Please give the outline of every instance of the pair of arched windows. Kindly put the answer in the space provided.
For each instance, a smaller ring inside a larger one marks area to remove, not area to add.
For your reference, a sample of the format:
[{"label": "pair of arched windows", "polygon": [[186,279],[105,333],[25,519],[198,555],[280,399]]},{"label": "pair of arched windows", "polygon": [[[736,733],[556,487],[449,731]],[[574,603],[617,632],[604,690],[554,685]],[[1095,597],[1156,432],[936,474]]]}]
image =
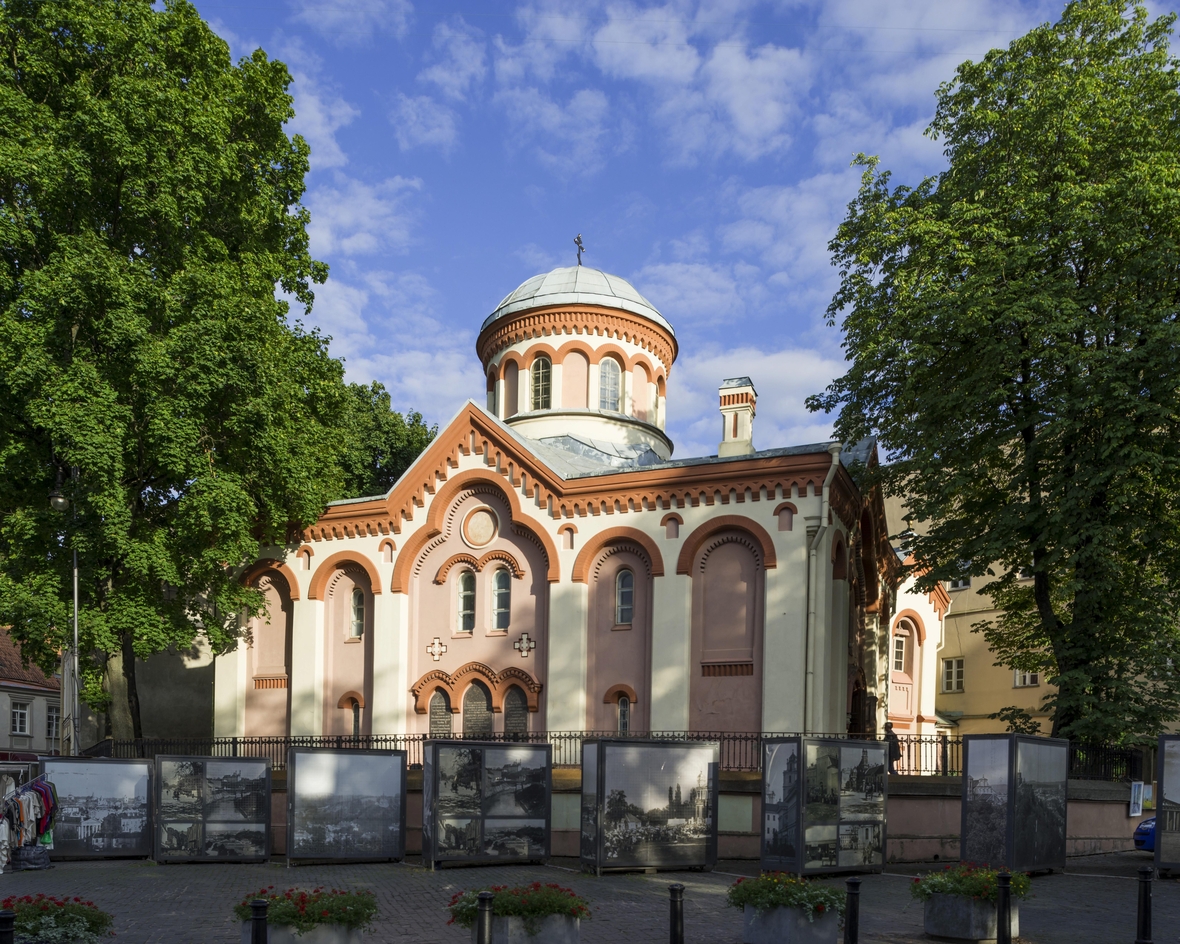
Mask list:
[{"label": "pair of arched windows", "polygon": [[[511,611],[511,576],[507,569],[499,568],[492,574],[492,627],[497,630],[506,630],[510,627]],[[476,576],[473,570],[464,570],[459,576],[457,594],[458,632],[473,633],[475,626],[476,592]]]},{"label": "pair of arched windows", "polygon": [[[621,412],[623,408],[623,393],[622,368],[616,359],[608,357],[602,360],[599,367],[599,409],[614,412]],[[553,402],[553,366],[549,357],[541,355],[534,359],[530,370],[531,390],[531,411],[551,410]],[[511,415],[517,410],[513,401],[515,385],[510,383],[508,395],[511,406],[506,415]],[[494,381],[489,379],[489,409],[494,409],[495,391]]]}]

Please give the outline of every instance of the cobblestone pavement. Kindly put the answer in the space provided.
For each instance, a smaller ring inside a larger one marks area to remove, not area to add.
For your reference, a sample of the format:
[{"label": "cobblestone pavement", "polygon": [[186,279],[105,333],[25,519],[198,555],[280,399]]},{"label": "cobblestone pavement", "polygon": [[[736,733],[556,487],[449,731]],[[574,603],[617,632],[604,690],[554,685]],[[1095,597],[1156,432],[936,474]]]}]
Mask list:
[{"label": "cobblestone pavement", "polygon": [[[57,863],[51,871],[0,875],[0,888],[5,894],[44,893],[86,896],[116,915],[117,944],[229,944],[240,939],[228,909],[242,895],[265,885],[312,887],[316,885],[373,889],[380,906],[379,924],[367,939],[378,944],[458,944],[471,941],[469,933],[446,925],[445,904],[455,890],[492,884],[552,881],[571,886],[592,901],[593,919],[583,924],[582,939],[585,944],[662,944],[667,941],[667,885],[679,881],[686,886],[686,933],[689,944],[737,944],[741,938],[740,913],[724,906],[725,890],[737,874],[755,874],[757,863],[725,861],[712,873],[617,874],[597,878],[575,872],[577,861],[558,859],[545,866],[466,868],[429,872],[413,863],[285,867],[281,860],[269,865],[204,864],[159,866],[143,861]],[[1021,907],[1022,940],[1039,944],[1113,944],[1135,940],[1136,868],[1150,861],[1148,856],[1133,853],[1071,859],[1067,873],[1034,878],[1034,897]],[[863,877],[861,939],[866,944],[911,944],[923,940],[921,906],[909,897],[908,882],[921,867],[892,867],[888,874]],[[1180,942],[1180,880],[1155,883],[1155,942]]]}]

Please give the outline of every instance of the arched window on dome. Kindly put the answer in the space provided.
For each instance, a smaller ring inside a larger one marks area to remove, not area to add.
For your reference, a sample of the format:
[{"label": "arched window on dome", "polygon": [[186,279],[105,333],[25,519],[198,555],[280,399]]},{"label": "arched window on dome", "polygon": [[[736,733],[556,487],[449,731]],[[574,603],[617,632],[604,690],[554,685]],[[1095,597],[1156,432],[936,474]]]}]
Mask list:
[{"label": "arched window on dome", "polygon": [[490,414],[497,415],[496,393],[497,373],[495,367],[488,370],[487,381],[487,409]]},{"label": "arched window on dome", "polygon": [[551,408],[552,375],[552,365],[548,356],[539,356],[533,361],[531,373],[532,389],[532,410],[547,410]]},{"label": "arched window on dome", "polygon": [[618,362],[612,358],[608,357],[602,360],[600,364],[600,396],[599,409],[616,412],[621,411],[621,370]]}]

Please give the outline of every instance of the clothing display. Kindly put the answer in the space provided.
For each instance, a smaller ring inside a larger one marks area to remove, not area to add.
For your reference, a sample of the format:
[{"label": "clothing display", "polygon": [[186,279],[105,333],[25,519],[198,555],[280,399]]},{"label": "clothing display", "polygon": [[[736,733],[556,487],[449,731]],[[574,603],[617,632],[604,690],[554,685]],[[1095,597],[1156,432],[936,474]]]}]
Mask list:
[{"label": "clothing display", "polygon": [[59,806],[56,788],[42,775],[19,787],[15,786],[11,777],[0,778],[0,788],[4,792],[3,811],[0,815],[0,871],[49,868],[48,850],[53,846],[52,832]]}]

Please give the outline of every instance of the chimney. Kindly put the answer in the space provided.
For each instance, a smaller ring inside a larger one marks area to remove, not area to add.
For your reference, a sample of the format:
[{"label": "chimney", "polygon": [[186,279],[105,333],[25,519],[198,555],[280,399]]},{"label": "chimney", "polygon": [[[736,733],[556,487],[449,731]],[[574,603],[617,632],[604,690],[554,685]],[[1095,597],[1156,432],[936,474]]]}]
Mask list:
[{"label": "chimney", "polygon": [[752,440],[752,428],[755,411],[757,393],[749,377],[738,377],[724,380],[719,388],[720,408],[723,420],[723,435],[718,451],[718,457],[749,455],[755,451]]}]

